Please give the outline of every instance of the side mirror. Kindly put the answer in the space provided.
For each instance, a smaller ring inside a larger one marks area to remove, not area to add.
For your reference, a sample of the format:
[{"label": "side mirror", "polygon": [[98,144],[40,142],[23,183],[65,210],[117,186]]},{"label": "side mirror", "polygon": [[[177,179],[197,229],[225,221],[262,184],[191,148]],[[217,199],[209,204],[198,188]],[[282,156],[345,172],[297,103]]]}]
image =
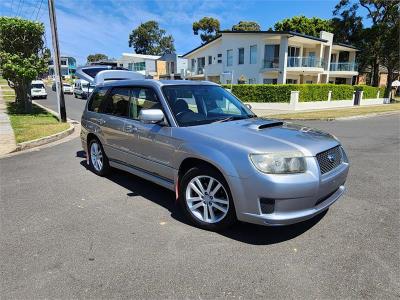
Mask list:
[{"label": "side mirror", "polygon": [[252,108],[253,107],[249,104],[245,104],[245,106],[251,110]]},{"label": "side mirror", "polygon": [[141,110],[140,110],[138,118],[139,118],[139,120],[145,123],[157,123],[163,121],[164,117],[162,110],[158,109],[143,109]]}]

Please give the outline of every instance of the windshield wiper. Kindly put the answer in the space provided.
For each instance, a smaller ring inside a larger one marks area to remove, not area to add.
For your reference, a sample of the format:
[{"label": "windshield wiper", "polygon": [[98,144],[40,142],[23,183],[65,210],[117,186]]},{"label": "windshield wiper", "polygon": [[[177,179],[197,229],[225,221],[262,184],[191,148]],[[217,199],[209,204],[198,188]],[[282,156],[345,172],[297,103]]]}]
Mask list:
[{"label": "windshield wiper", "polygon": [[211,122],[214,123],[218,123],[230,121],[235,120],[245,119],[247,117],[241,116],[230,116],[228,117],[223,119],[219,119],[215,121]]}]

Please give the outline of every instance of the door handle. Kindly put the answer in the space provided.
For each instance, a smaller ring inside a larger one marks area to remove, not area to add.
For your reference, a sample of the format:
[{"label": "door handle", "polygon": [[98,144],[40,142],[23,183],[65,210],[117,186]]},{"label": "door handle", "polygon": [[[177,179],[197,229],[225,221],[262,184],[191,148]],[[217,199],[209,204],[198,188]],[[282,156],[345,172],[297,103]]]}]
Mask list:
[{"label": "door handle", "polygon": [[125,132],[132,133],[132,132],[136,132],[138,130],[137,127],[136,127],[132,125],[126,125],[125,128]]}]

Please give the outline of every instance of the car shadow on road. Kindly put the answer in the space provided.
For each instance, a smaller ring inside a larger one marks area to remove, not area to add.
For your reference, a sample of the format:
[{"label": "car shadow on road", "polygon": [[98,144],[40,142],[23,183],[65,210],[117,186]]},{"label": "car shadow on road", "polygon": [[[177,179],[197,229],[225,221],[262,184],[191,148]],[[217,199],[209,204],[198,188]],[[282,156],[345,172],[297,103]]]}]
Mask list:
[{"label": "car shadow on road", "polygon": [[[326,211],[311,219],[292,225],[286,226],[272,227],[256,225],[247,223],[239,222],[232,227],[218,233],[228,238],[252,245],[265,245],[283,242],[294,238],[302,234],[307,231],[315,225],[326,215]],[[193,226],[184,216],[178,203],[175,198],[175,193],[156,184],[129,173],[114,169],[106,178],[130,191],[126,195],[131,197],[140,196],[149,200],[163,207],[168,210],[173,218],[180,222],[190,226]],[[87,169],[90,170],[85,160],[81,160],[80,164]],[[77,152],[75,157],[84,158],[84,154]]]}]

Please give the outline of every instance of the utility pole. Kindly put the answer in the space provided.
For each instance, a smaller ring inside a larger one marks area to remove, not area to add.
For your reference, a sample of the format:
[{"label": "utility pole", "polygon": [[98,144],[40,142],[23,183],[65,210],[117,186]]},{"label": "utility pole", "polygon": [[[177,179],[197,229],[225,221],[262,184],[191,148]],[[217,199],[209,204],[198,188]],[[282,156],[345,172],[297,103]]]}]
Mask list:
[{"label": "utility pole", "polygon": [[53,54],[53,61],[55,77],[57,98],[59,111],[60,121],[65,123],[67,120],[66,113],[65,100],[63,90],[61,71],[61,66],[59,46],[57,28],[54,0],[48,0],[49,16],[52,36]]}]

